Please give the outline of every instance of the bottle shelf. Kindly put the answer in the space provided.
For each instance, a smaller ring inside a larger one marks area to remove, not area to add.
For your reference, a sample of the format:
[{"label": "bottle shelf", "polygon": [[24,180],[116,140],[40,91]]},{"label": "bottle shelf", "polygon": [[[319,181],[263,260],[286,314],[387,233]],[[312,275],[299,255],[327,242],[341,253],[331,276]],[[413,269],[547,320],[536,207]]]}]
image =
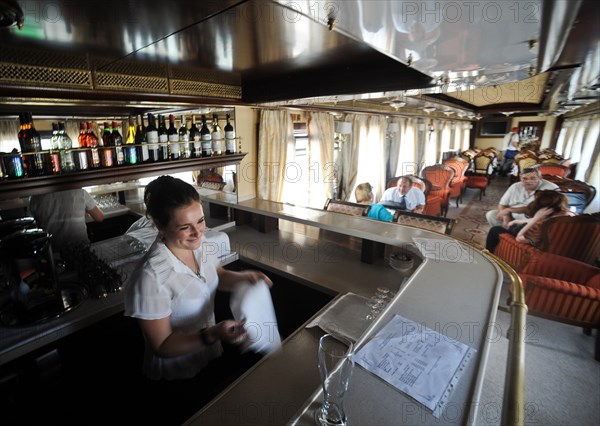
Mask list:
[{"label": "bottle shelf", "polygon": [[0,200],[5,200],[63,190],[81,188],[87,186],[113,183],[132,180],[145,177],[149,177],[182,172],[239,164],[247,153],[232,154],[201,158],[183,159],[126,166],[120,166],[105,168],[89,169],[66,174],[34,177],[25,177],[17,179],[7,179],[0,182]]}]

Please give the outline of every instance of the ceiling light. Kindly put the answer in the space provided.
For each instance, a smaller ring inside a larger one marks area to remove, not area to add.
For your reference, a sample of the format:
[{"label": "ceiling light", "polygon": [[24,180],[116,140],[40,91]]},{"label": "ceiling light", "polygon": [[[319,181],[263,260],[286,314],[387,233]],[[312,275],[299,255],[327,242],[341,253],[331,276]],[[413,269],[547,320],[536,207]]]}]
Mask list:
[{"label": "ceiling light", "polygon": [[431,112],[435,111],[436,109],[437,108],[430,106],[426,106],[428,107],[423,107],[423,111],[427,112],[429,114]]},{"label": "ceiling light", "polygon": [[406,106],[406,102],[402,101],[393,101],[389,103],[390,106],[396,109],[401,108],[405,106]]}]

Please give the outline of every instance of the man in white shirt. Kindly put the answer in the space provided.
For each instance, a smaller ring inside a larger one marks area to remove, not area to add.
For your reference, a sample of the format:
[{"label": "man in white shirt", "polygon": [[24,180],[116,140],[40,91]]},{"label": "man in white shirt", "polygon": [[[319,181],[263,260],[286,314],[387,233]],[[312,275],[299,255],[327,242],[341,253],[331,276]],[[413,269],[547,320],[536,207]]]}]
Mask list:
[{"label": "man in white shirt", "polygon": [[534,200],[534,195],[537,190],[555,190],[559,187],[551,182],[542,179],[538,170],[534,168],[526,168],[521,172],[520,181],[515,183],[510,186],[501,198],[497,209],[486,212],[486,218],[490,226],[505,226],[513,219],[521,219],[525,217],[524,212],[527,205]]},{"label": "man in white shirt", "polygon": [[513,167],[514,163],[514,157],[518,154],[519,150],[519,144],[520,140],[519,135],[519,127],[513,127],[510,132],[505,135],[503,142],[505,148],[504,155],[504,160],[501,169],[500,174],[503,176],[509,174]]},{"label": "man in white shirt", "polygon": [[51,242],[53,251],[58,251],[67,247],[90,242],[87,234],[86,213],[90,215],[94,220],[99,222],[104,219],[104,214],[98,207],[94,199],[84,189],[73,189],[32,196],[29,205],[29,209],[39,226],[52,235]]},{"label": "man in white shirt", "polygon": [[412,181],[409,176],[403,176],[398,179],[397,187],[393,188],[388,188],[383,194],[379,202],[380,204],[393,203],[394,207],[409,211],[416,213],[422,213],[426,203],[425,194],[418,188],[414,187]]}]

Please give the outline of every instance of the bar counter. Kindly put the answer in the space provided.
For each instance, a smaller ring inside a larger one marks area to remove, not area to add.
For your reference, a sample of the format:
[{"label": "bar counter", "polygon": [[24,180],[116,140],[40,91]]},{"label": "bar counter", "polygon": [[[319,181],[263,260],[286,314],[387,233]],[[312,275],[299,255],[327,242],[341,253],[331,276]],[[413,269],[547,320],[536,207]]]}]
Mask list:
[{"label": "bar counter", "polygon": [[[450,395],[446,411],[437,419],[423,406],[360,367],[355,367],[348,394],[347,411],[349,424],[363,425],[372,424],[472,424],[476,419],[479,398],[489,350],[489,343],[494,337],[494,323],[502,282],[502,273],[498,265],[478,250],[465,245],[473,260],[465,263],[444,259],[445,241],[452,245],[461,244],[449,236],[401,225],[259,200],[249,200],[236,203],[213,199],[209,196],[205,200],[239,210],[276,219],[278,227],[270,232],[261,232],[246,225],[227,230],[233,248],[239,252],[241,260],[268,270],[282,272],[302,283],[335,295],[350,292],[369,297],[379,285],[398,292],[393,300],[356,342],[357,351],[396,313],[467,345],[476,351]],[[281,351],[267,356],[186,422],[190,425],[252,424],[271,425],[292,424],[297,425],[314,424],[313,412],[322,398],[316,358],[319,337],[325,332],[317,328],[302,327],[284,341]],[[394,270],[382,259],[370,264],[360,263],[358,250],[332,244],[337,233],[339,239],[359,238],[387,244],[402,250],[412,247],[413,238],[427,238],[443,241],[437,246],[440,256],[422,257],[418,265],[406,274]]]}]

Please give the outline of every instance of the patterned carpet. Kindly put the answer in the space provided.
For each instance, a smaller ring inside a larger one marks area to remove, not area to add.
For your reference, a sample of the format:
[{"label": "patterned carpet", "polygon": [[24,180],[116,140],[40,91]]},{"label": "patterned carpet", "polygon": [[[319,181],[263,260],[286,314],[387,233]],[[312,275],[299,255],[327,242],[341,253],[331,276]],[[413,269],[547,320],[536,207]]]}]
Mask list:
[{"label": "patterned carpet", "polygon": [[457,209],[455,199],[451,200],[447,217],[458,220],[453,227],[452,236],[477,245],[484,247],[489,226],[485,217],[486,212],[496,208],[499,200],[506,190],[510,185],[510,178],[504,177],[494,176],[491,181],[486,190],[486,194],[479,201],[479,190],[475,189],[467,188],[463,196],[462,202]]}]

